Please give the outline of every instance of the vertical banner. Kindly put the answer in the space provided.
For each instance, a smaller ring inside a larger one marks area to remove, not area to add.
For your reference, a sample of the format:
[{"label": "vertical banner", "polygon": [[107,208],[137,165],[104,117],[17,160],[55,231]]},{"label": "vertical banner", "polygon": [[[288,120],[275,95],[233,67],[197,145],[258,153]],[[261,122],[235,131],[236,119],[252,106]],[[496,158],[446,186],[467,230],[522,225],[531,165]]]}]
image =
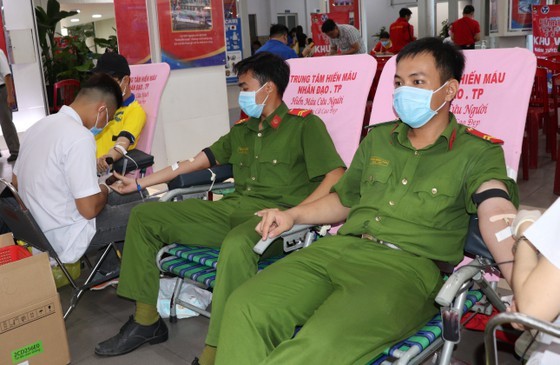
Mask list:
[{"label": "vertical banner", "polygon": [[291,108],[310,109],[324,121],[342,159],[349,166],[359,140],[362,128],[367,97],[370,89],[376,68],[376,62],[374,58],[368,55],[348,55],[333,57],[307,58],[294,58],[287,61],[290,66],[290,81],[284,95],[284,101]]},{"label": "vertical banner", "polygon": [[[483,132],[505,141],[504,147],[508,176],[516,179],[521,152],[521,146],[530,95],[536,68],[536,57],[526,49],[518,48],[504,48],[500,49],[472,50],[464,51],[466,62],[465,68],[456,97],[452,102],[450,110],[456,117],[458,122],[467,126],[478,129]],[[398,119],[392,107],[392,95],[394,90],[393,81],[396,69],[396,56],[393,56],[384,67],[373,103],[370,123],[374,124]]]},{"label": "vertical banner", "polygon": [[116,22],[119,53],[124,56],[131,65],[136,64],[142,64],[151,62],[146,4],[146,0],[119,0],[114,2],[115,16],[115,22]]},{"label": "vertical banner", "polygon": [[312,13],[311,15],[312,27],[311,25],[312,33],[312,37],[315,44],[315,50],[314,57],[323,56],[328,55],[330,50],[330,42],[329,37],[322,32],[321,29],[322,26],[325,21],[330,18],[338,24],[348,24],[349,20],[348,13],[340,12],[335,13]]},{"label": "vertical banner", "polygon": [[162,52],[162,60],[170,65],[171,69],[224,65],[226,53],[224,27],[224,8],[221,0],[157,0],[160,37]]},{"label": "vertical banner", "polygon": [[233,66],[242,59],[242,45],[241,24],[239,18],[232,18],[228,19],[225,19],[226,33],[226,64],[225,68],[226,80],[228,84],[233,84],[237,83],[237,78],[233,71]]},{"label": "vertical banner", "polygon": [[557,53],[560,42],[560,5],[546,5],[544,6],[533,6],[532,14],[533,30],[533,51],[537,57],[542,57],[549,53]]}]

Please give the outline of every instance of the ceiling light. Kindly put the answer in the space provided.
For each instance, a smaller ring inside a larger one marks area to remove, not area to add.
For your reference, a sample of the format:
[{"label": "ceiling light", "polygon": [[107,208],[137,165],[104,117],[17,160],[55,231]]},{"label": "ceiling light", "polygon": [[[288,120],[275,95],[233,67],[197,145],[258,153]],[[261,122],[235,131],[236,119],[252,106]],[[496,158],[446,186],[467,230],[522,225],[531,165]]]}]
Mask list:
[{"label": "ceiling light", "polygon": [[77,18],[73,18],[69,20],[71,21],[69,22],[78,22],[81,20]]},{"label": "ceiling light", "polygon": [[92,18],[100,18],[103,16],[100,14],[94,14],[93,13]]}]

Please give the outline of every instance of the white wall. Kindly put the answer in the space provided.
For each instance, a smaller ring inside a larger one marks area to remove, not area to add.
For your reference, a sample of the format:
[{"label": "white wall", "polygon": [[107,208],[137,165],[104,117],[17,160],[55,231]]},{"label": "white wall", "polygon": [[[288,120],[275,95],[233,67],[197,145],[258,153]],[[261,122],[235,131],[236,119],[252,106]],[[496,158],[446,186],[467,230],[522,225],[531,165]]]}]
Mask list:
[{"label": "white wall", "polygon": [[155,160],[155,169],[160,169],[175,161],[183,160],[195,155],[223,135],[229,130],[229,117],[227,103],[226,84],[224,75],[223,66],[214,66],[180,70],[172,70],[161,100],[160,109],[152,150]]},{"label": "white wall", "polygon": [[310,14],[316,12],[316,10],[325,11],[324,5],[324,1],[320,0],[246,0],[248,10],[248,14],[256,14],[257,22],[257,36],[268,36],[270,25],[277,22],[277,14],[283,13],[287,10],[290,10],[290,13],[297,13],[299,25],[303,27],[306,34],[311,35]]},{"label": "white wall", "polygon": [[[109,19],[106,19],[94,22],[95,32],[95,37],[100,38],[108,39],[112,35],[116,36],[116,31],[115,33],[116,25],[114,17]],[[105,50],[106,49],[98,46],[97,49],[97,53],[104,53]]]},{"label": "white wall", "polygon": [[[13,118],[18,131],[21,132],[26,130],[37,121],[46,115],[44,89],[42,83],[42,74],[40,62],[40,57],[37,50],[35,63],[12,64],[12,72],[15,85],[19,111],[14,113]],[[12,30],[34,29],[34,9],[31,0],[2,0],[5,28],[8,33]],[[37,45],[37,39],[33,30],[32,35],[34,44]]]}]

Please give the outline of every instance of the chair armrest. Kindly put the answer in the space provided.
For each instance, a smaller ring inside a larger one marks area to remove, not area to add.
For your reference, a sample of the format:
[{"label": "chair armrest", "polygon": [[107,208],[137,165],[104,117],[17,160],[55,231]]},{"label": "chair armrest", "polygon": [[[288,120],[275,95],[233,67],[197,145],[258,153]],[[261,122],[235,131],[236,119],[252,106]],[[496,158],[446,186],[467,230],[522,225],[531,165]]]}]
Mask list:
[{"label": "chair armrest", "polygon": [[330,230],[330,226],[319,226],[320,231],[318,234],[315,230],[318,226],[312,225],[294,225],[291,229],[283,233],[278,237],[261,240],[254,246],[253,251],[261,256],[271,244],[275,240],[280,238],[283,240],[284,252],[290,252],[302,248],[308,247],[315,239],[317,234],[324,236],[329,228]]},{"label": "chair armrest", "polygon": [[234,187],[234,183],[225,182],[227,183],[220,183],[212,185],[203,185],[184,188],[180,188],[169,191],[162,196],[158,201],[163,202],[171,201],[178,197],[186,195],[194,195],[199,194],[201,197],[205,195],[210,191],[222,189],[228,189]]},{"label": "chair armrest", "polygon": [[474,260],[466,265],[459,268],[447,279],[438,293],[435,300],[440,306],[451,306],[458,293],[464,289],[463,286],[478,276],[483,277],[483,272],[481,268],[481,262]]},{"label": "chair armrest", "polygon": [[485,331],[484,340],[486,352],[486,364],[494,365],[498,363],[496,349],[496,343],[494,337],[495,330],[498,326],[509,323],[517,323],[522,325],[527,329],[536,329],[543,333],[545,333],[555,337],[560,338],[560,327],[549,322],[543,321],[519,312],[507,312],[505,313],[501,313],[493,317],[487,324]]},{"label": "chair armrest", "polygon": [[[209,185],[213,183],[221,183],[229,178],[233,177],[232,168],[233,167],[229,164],[215,166],[209,169],[207,169],[179,175],[168,183],[169,190],[192,187],[193,186],[206,184]],[[212,182],[212,173],[216,175],[215,180]]]},{"label": "chair armrest", "polygon": [[[153,156],[142,151],[137,149],[132,150],[128,151],[127,155],[114,163],[111,169],[121,174],[126,160],[126,173],[139,169],[140,170],[145,169],[153,165],[154,161],[154,157]],[[130,159],[134,160],[133,163]]]}]

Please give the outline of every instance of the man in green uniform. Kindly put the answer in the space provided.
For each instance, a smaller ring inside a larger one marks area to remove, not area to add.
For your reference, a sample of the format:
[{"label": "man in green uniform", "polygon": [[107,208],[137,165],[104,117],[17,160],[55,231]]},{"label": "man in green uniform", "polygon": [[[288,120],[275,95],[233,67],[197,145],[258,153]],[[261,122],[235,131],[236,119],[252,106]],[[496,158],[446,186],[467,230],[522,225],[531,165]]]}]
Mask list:
[{"label": "man in green uniform", "polygon": [[266,208],[283,209],[315,200],[326,195],[344,172],[344,166],[322,121],[307,110],[289,110],[281,100],[289,79],[289,67],[282,59],[269,53],[261,53],[240,62],[236,66],[241,91],[239,99],[241,108],[250,118],[238,122],[229,133],[191,159],[177,163],[146,177],[136,180],[120,176],[120,182],[112,186],[122,194],[170,180],[179,174],[208,168],[217,164],[232,163],[235,182],[235,192],[215,202],[192,199],[183,202],[165,203],[156,202],[143,204],[132,210],[127,229],[118,294],[136,301],[136,312],[117,335],[97,345],[95,353],[104,356],[120,355],[131,351],[146,342],[155,343],[166,341],[168,335],[167,328],[155,309],[159,286],[159,272],[155,264],[157,251],[164,245],[174,242],[219,247],[223,244],[213,297],[212,318],[207,339],[206,355],[201,359],[201,363],[213,362],[215,348],[218,344],[218,333],[226,300],[232,291],[256,273],[258,256],[251,250],[260,237],[254,229],[260,218],[255,216],[256,211]]},{"label": "man in green uniform", "polygon": [[[393,104],[400,120],[375,126],[362,143],[349,168],[329,195],[312,203],[280,212],[269,210],[258,212],[264,218],[257,227],[263,238],[274,237],[296,223],[311,224],[346,221],[336,236],[324,238],[307,248],[292,254],[249,280],[233,293],[227,303],[220,333],[216,364],[364,364],[389,345],[414,333],[438,311],[434,299],[442,284],[442,278],[436,260],[454,264],[461,260],[470,214],[479,213],[481,233],[498,263],[511,260],[512,238],[498,243],[495,233],[508,226],[504,221],[491,222],[489,218],[502,213],[515,212],[518,196],[516,184],[507,177],[502,148],[492,140],[486,140],[457,122],[449,111],[450,103],[456,95],[464,66],[464,57],[460,51],[436,38],[426,38],[407,45],[398,55]],[[508,281],[511,275],[511,264],[500,267]],[[296,326],[304,327],[293,337]]]}]

